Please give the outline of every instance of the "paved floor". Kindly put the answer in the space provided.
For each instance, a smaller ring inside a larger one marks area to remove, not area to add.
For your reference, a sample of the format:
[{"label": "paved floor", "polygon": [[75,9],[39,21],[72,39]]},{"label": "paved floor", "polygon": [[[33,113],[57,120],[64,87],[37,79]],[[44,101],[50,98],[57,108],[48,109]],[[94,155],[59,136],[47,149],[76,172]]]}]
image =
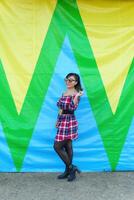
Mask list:
[{"label": "paved floor", "polygon": [[77,179],[73,182],[67,182],[67,180],[59,180],[55,177],[57,177],[58,173],[0,173],[0,200],[89,200],[134,200],[134,172],[104,172],[102,173],[81,173],[81,175],[77,175]]}]

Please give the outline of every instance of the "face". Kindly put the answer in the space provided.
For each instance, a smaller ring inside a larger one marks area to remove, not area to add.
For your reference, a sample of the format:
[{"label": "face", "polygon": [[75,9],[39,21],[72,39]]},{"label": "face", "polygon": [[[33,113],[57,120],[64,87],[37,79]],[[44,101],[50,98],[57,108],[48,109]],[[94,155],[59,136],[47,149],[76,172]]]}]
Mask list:
[{"label": "face", "polygon": [[70,76],[67,78],[65,78],[66,85],[68,89],[74,88],[74,87],[77,83],[77,81],[76,81],[74,76]]}]

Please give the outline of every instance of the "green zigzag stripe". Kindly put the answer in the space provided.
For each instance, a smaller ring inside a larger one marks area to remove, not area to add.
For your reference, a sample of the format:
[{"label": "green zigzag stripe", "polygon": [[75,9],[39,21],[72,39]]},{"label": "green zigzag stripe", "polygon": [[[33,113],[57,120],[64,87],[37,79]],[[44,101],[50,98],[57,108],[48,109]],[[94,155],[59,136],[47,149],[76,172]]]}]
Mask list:
[{"label": "green zigzag stripe", "polygon": [[120,155],[122,149],[134,114],[133,105],[134,107],[134,96],[132,92],[134,87],[134,61],[132,63],[125,82],[118,106],[115,114],[113,115],[106,93],[91,47],[89,43],[83,23],[75,0],[59,0],[57,3],[43,46],[31,81],[20,114],[18,115],[6,77],[1,62],[0,65],[0,117],[3,128],[17,171],[20,171],[22,166],[25,155],[40,111],[52,76],[53,74],[55,65],[61,49],[62,44],[66,35],[68,35],[71,43],[75,58],[77,62],[87,93],[97,124],[106,151],[113,171],[116,169]]}]

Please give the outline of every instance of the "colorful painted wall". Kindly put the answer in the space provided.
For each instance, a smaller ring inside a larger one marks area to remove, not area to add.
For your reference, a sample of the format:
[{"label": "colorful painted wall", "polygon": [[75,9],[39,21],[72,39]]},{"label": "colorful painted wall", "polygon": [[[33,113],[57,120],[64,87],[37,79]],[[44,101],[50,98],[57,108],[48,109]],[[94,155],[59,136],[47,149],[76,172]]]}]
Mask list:
[{"label": "colorful painted wall", "polygon": [[74,151],[74,162],[83,171],[93,171],[134,170],[134,72],[134,0],[128,0],[65,0],[1,0],[0,3],[0,171],[3,172],[31,172],[60,171],[64,169],[64,165],[53,150],[53,143],[56,132],[55,123],[58,110],[56,103],[61,93],[65,90],[64,79],[65,75],[70,72],[75,72],[80,74],[84,90],[84,94],[80,102],[76,115],[79,125],[79,138],[73,143]]}]

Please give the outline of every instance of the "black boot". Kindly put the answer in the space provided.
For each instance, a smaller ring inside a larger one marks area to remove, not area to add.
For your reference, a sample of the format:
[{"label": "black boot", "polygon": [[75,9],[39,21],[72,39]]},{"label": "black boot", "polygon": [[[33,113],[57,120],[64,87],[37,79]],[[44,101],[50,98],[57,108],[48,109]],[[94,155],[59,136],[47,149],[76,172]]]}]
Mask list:
[{"label": "black boot", "polygon": [[57,176],[59,177],[56,178],[60,179],[64,179],[68,177],[69,173],[69,169],[66,165],[66,168],[64,172],[65,173],[63,173]]},{"label": "black boot", "polygon": [[70,169],[69,167],[70,170],[68,178],[68,181],[72,181],[75,180],[76,176],[75,172],[76,174],[75,169],[73,165],[70,165]]},{"label": "black boot", "polygon": [[81,172],[78,168],[77,166],[73,165],[75,172],[79,173],[80,175]]},{"label": "black boot", "polygon": [[81,173],[79,169],[78,170],[77,166],[71,165],[70,168],[70,172],[68,177],[68,181],[72,181],[75,180],[76,176],[76,172]]}]

